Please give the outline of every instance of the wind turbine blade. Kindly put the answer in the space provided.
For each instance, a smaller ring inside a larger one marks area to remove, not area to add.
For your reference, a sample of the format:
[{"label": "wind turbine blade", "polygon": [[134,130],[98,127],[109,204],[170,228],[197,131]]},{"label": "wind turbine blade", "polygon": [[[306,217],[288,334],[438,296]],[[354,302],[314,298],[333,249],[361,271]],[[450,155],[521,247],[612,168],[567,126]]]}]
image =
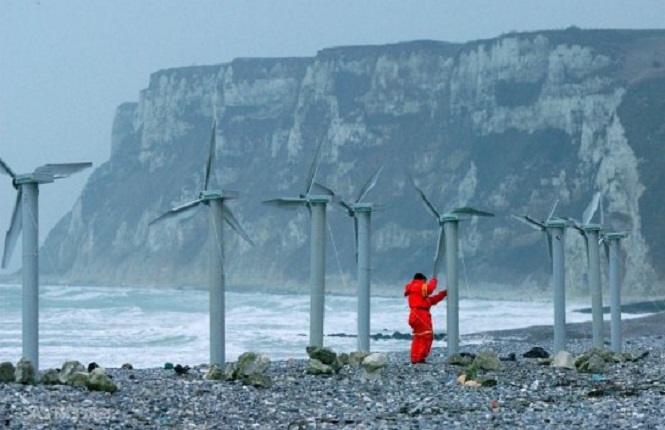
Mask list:
[{"label": "wind turbine blade", "polygon": [[376,184],[378,178],[384,166],[380,166],[368,180],[364,185],[360,191],[356,200],[355,203],[359,203],[366,195]]},{"label": "wind turbine blade", "polygon": [[439,273],[440,267],[441,262],[444,256],[445,248],[444,250],[445,238],[445,233],[443,225],[440,225],[438,238],[435,252],[432,277],[437,278]]},{"label": "wind turbine blade", "polygon": [[473,216],[480,216],[493,217],[494,215],[495,214],[489,212],[483,211],[469,207],[460,207],[462,208],[457,208],[452,211],[452,213],[457,214],[465,214]]},{"label": "wind turbine blade", "polygon": [[324,191],[325,194],[332,196],[336,196],[336,195],[333,190],[326,186],[320,183],[316,182],[314,182],[314,186]]},{"label": "wind turbine blade", "polygon": [[556,199],[546,219],[546,221],[550,221],[554,214],[554,213],[559,201],[559,199]]},{"label": "wind turbine blade", "polygon": [[244,239],[253,246],[255,245],[253,241],[245,231],[239,222],[235,217],[228,207],[225,204],[222,206],[223,210],[224,219],[230,227],[234,230]]},{"label": "wind turbine blade", "polygon": [[601,226],[604,226],[604,209],[603,200],[601,196],[600,203],[600,222]]},{"label": "wind turbine blade", "polygon": [[575,219],[571,217],[567,217],[563,218],[567,221],[566,225],[571,226],[577,229],[584,235],[582,227],[583,226],[580,222]]},{"label": "wind turbine blade", "polygon": [[10,226],[6,234],[5,239],[2,265],[2,269],[6,268],[9,262],[22,228],[22,206],[21,202],[22,196],[22,188],[19,187],[17,194],[16,202],[13,211],[10,223]]},{"label": "wind turbine blade", "polygon": [[216,118],[212,123],[210,142],[209,151],[205,169],[204,190],[207,190],[209,183],[211,174],[212,166],[215,157],[216,145]]},{"label": "wind turbine blade", "polygon": [[355,213],[355,212],[352,206],[347,203],[344,200],[340,199],[333,201],[338,204],[347,210],[348,214],[353,217]]},{"label": "wind turbine blade", "polygon": [[175,216],[182,212],[194,207],[203,202],[203,200],[199,199],[194,201],[178,206],[164,213],[158,217],[148,223],[149,226],[161,220]]},{"label": "wind turbine blade", "polygon": [[13,179],[17,178],[16,177],[16,175],[2,159],[0,157],[0,172],[4,173],[11,177]]},{"label": "wind turbine blade", "polygon": [[528,216],[529,215],[514,215],[515,214],[511,215],[511,217],[516,220],[525,224],[532,228],[536,229],[537,230],[541,230],[545,229],[545,225]]},{"label": "wind turbine blade", "polygon": [[73,174],[92,166],[92,162],[84,162],[80,163],[73,163],[51,164],[47,164],[36,169],[33,174],[36,176],[42,176],[51,179],[56,179],[65,178]]},{"label": "wind turbine blade", "polygon": [[409,179],[410,180],[412,185],[416,190],[420,196],[421,198],[425,203],[430,212],[438,219],[440,218],[440,214],[432,204],[427,198],[424,192],[419,188],[415,182],[415,181],[412,176],[408,175]]},{"label": "wind turbine blade", "polygon": [[548,244],[548,252],[550,264],[550,273],[554,272],[553,271],[553,249],[552,236],[550,232],[546,230],[545,231],[545,232]]},{"label": "wind turbine blade", "polygon": [[355,255],[356,267],[358,263],[358,218],[354,216],[353,215],[354,229],[354,239],[355,251]]},{"label": "wind turbine blade", "polygon": [[609,265],[610,257],[610,249],[609,244],[607,240],[604,240],[603,243],[606,259]]},{"label": "wind turbine blade", "polygon": [[598,207],[600,199],[600,192],[596,192],[593,197],[591,201],[585,210],[583,214],[582,221],[583,225],[588,225],[591,221]]},{"label": "wind turbine blade", "polygon": [[319,167],[321,156],[321,151],[323,143],[323,138],[318,143],[313,161],[310,167],[310,170],[307,178],[305,195],[309,195],[311,191],[315,177]]},{"label": "wind turbine blade", "polygon": [[268,200],[261,202],[264,204],[275,206],[282,208],[296,208],[306,203],[306,199],[298,197],[293,198],[287,197],[279,198]]}]

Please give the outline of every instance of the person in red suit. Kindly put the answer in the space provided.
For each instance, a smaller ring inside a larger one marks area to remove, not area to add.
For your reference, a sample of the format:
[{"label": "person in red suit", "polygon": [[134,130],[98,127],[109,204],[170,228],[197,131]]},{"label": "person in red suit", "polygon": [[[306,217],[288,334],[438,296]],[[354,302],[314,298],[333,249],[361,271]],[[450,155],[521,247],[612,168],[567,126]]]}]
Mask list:
[{"label": "person in red suit", "polygon": [[408,300],[410,311],[408,322],[413,331],[413,337],[411,347],[411,363],[424,363],[430,352],[433,340],[433,326],[430,312],[430,308],[444,299],[447,295],[447,290],[442,290],[435,294],[432,294],[436,287],[438,282],[436,278],[432,278],[428,283],[426,276],[421,273],[416,273],[412,281],[406,285],[404,295]]}]

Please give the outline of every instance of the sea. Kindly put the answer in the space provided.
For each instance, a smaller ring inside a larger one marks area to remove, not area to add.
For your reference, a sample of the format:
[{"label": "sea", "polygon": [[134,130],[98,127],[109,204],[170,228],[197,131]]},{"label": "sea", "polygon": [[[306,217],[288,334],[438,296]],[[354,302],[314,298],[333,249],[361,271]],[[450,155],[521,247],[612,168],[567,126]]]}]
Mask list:
[{"label": "sea", "polygon": [[[67,360],[77,360],[85,364],[92,362],[111,368],[130,362],[135,368],[163,367],[166,362],[193,365],[209,363],[209,293],[206,289],[175,288],[56,286],[41,286],[39,296],[39,346],[40,368],[59,367]],[[272,360],[307,359],[305,348],[309,343],[309,295],[256,292],[226,292],[226,361],[236,361],[240,354],[249,351],[267,354]],[[504,301],[466,299],[460,298],[459,309],[461,343],[483,341],[482,336],[463,336],[484,331],[553,324],[553,304],[548,302]],[[394,333],[411,333],[407,321],[409,309],[403,297],[371,297],[371,335],[383,334],[382,339],[370,340],[370,350],[374,352],[409,351],[410,341],[392,337]],[[357,298],[349,295],[327,295],[325,299],[324,345],[338,352],[357,351]],[[17,362],[21,356],[21,285],[0,285],[0,361]],[[590,321],[591,314],[575,311],[590,305],[586,303],[567,303],[566,323]],[[445,301],[432,309],[435,333],[446,332],[446,306]],[[445,341],[435,341],[434,347],[445,347]]]}]

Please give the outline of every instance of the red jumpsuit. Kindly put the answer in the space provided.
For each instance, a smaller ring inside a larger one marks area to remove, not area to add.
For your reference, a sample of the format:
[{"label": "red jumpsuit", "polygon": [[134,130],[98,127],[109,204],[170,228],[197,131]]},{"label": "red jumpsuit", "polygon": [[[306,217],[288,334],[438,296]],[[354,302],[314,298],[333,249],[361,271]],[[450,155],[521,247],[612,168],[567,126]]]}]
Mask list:
[{"label": "red jumpsuit", "polygon": [[435,305],[444,299],[447,294],[446,290],[441,291],[433,295],[431,295],[437,285],[437,279],[433,278],[427,283],[423,280],[412,280],[405,288],[404,296],[408,298],[410,313],[408,322],[413,330],[413,338],[411,348],[411,362],[414,363],[424,362],[430,352],[433,340],[433,328],[430,310],[431,306]]}]

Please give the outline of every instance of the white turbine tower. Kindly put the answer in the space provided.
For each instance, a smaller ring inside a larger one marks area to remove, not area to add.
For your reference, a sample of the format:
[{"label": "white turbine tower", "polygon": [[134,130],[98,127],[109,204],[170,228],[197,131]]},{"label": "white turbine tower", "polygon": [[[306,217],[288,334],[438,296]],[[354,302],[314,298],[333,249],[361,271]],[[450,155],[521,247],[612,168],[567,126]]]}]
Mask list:
[{"label": "white turbine tower", "polygon": [[216,121],[213,120],[208,157],[205,167],[204,186],[197,199],[171,209],[149,223],[151,225],[158,221],[174,216],[202,204],[208,206],[210,210],[210,228],[215,238],[210,243],[209,257],[210,323],[210,363],[218,365],[223,368],[225,361],[225,282],[226,278],[225,267],[223,225],[225,222],[244,239],[253,245],[252,241],[225,203],[228,200],[237,198],[238,193],[234,191],[209,189],[212,166],[215,157],[216,147]]},{"label": "white turbine tower", "polygon": [[446,256],[447,315],[447,329],[446,336],[449,356],[459,352],[459,302],[458,269],[459,229],[459,222],[474,216],[494,217],[494,214],[469,207],[460,207],[445,213],[439,212],[426,196],[424,192],[418,187],[413,178],[409,176],[412,184],[425,204],[429,212],[437,219],[439,226],[439,233],[435,252],[432,277],[438,277],[441,261],[444,255]]},{"label": "white turbine tower", "polygon": [[595,224],[591,222],[596,211],[597,211],[601,197],[601,192],[596,192],[583,214],[581,223],[571,218],[573,227],[577,229],[584,238],[587,258],[588,277],[592,308],[592,345],[596,348],[602,349],[604,345],[604,331],[603,310],[602,291],[600,267],[600,256],[599,247],[603,231],[602,222],[602,214],[600,224]]},{"label": "white turbine tower", "polygon": [[[619,251],[620,241],[627,237],[627,232],[620,232],[601,230],[599,242],[603,244],[608,264],[608,268],[610,313],[610,328],[611,350],[614,352],[621,352],[623,348],[622,346],[621,325],[621,287],[619,277]],[[600,198],[600,225],[605,229],[604,219],[603,200]]]},{"label": "white turbine tower", "polygon": [[305,191],[296,197],[284,197],[268,200],[262,203],[283,208],[295,208],[303,206],[308,208],[311,220],[310,247],[310,346],[323,347],[324,314],[325,306],[325,272],[326,212],[327,204],[331,202],[332,196],[328,190],[324,188],[327,194],[312,194],[314,181],[319,165],[323,140],[317,145],[315,156],[310,169],[306,184]]},{"label": "white turbine tower", "polygon": [[65,178],[93,165],[89,162],[77,163],[49,164],[39,167],[32,173],[24,174],[15,174],[4,161],[0,160],[0,172],[10,176],[14,187],[18,191],[9,229],[6,234],[2,264],[2,268],[6,268],[9,262],[19,235],[23,229],[22,240],[23,263],[22,268],[22,353],[24,357],[30,360],[37,371],[39,368],[39,299],[39,267],[38,248],[39,244],[38,227],[38,203],[39,185],[53,182],[57,179]]},{"label": "white turbine tower", "polygon": [[547,238],[553,284],[554,296],[554,352],[556,353],[564,350],[566,342],[565,323],[566,319],[565,314],[565,266],[564,262],[565,232],[568,223],[565,219],[553,217],[558,201],[557,200],[552,207],[546,220],[538,221],[527,215],[512,215],[513,218],[543,232]]},{"label": "white turbine tower", "polygon": [[619,280],[619,242],[623,239],[627,237],[627,234],[622,232],[608,232],[603,235],[602,240],[604,246],[609,268],[609,283],[610,305],[611,321],[610,319],[611,341],[611,350],[614,352],[622,352],[621,321],[621,288]]},{"label": "white turbine tower", "polygon": [[355,251],[357,270],[357,309],[358,351],[370,352],[370,302],[371,280],[371,215],[373,210],[377,209],[375,204],[362,202],[363,199],[376,184],[378,177],[382,170],[381,166],[367,181],[360,190],[357,197],[353,203],[349,203],[340,198],[335,201],[346,209],[349,216],[353,217],[354,225]]}]

